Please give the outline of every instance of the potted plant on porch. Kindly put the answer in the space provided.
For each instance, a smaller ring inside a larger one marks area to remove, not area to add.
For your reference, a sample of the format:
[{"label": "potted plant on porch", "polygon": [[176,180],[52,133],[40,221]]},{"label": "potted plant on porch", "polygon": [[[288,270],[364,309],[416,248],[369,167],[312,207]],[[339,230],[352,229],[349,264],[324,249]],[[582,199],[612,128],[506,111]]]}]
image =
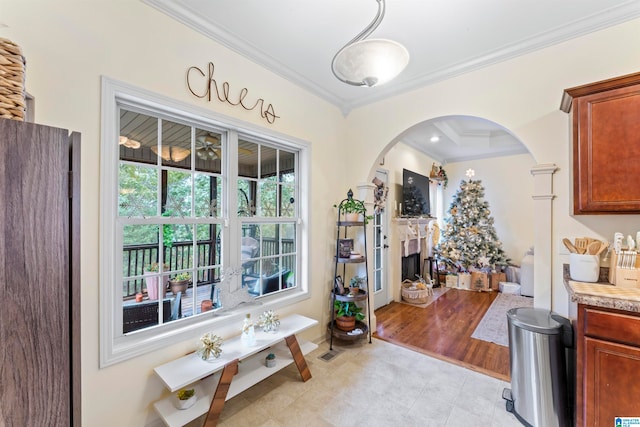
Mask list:
[{"label": "potted plant on porch", "polygon": [[362,321],[365,317],[362,312],[362,308],[358,306],[355,302],[347,301],[342,301],[336,300],[334,303],[334,310],[336,311],[335,326],[339,329],[345,331],[351,331],[355,329],[356,321]]},{"label": "potted plant on porch", "polygon": [[174,295],[180,292],[185,293],[188,287],[191,282],[191,275],[187,272],[176,274],[173,278],[169,279],[169,283],[171,291]]},{"label": "potted plant on porch", "polygon": [[[158,300],[158,280],[159,276],[157,274],[160,270],[160,264],[154,261],[153,263],[146,265],[143,270],[148,296],[150,300]],[[164,274],[162,276],[162,295],[163,299],[166,295],[167,284],[169,276]],[[163,267],[163,272],[168,270],[169,266],[165,263]]]}]

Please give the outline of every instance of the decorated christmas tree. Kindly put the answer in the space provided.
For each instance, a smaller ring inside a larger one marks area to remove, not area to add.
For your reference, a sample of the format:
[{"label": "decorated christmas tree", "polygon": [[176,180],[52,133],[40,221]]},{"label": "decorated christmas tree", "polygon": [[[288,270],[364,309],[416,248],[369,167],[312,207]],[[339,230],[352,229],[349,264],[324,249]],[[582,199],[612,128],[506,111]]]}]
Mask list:
[{"label": "decorated christmas tree", "polygon": [[474,173],[471,169],[467,171],[468,181],[461,181],[460,187],[454,196],[448,212],[450,216],[445,219],[445,225],[440,242],[435,249],[436,257],[461,271],[477,270],[484,271],[489,271],[499,266],[508,264],[508,260],[503,250],[494,227],[494,219],[490,215],[489,204],[484,199],[484,188],[479,180],[472,180]]}]

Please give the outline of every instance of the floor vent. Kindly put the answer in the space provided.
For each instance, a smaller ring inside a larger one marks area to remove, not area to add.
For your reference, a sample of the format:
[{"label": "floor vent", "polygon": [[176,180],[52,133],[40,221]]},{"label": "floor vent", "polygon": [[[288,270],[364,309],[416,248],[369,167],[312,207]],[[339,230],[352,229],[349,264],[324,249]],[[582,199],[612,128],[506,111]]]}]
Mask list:
[{"label": "floor vent", "polygon": [[329,351],[318,357],[318,358],[325,361],[325,362],[329,362],[330,361],[339,354],[338,352],[334,351]]}]

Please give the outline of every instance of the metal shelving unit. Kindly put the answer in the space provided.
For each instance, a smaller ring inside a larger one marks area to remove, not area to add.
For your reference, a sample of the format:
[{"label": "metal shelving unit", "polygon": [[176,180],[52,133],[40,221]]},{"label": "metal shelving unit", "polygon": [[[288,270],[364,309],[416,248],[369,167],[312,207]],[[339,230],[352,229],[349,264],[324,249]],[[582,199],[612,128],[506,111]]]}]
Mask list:
[{"label": "metal shelving unit", "polygon": [[[355,202],[364,205],[363,201],[353,199],[353,191],[349,190],[346,197],[338,206],[337,229],[333,288],[331,294],[331,320],[328,326],[330,333],[330,350],[332,350],[333,337],[347,341],[353,341],[368,337],[371,344],[371,334],[369,292],[368,263],[367,258],[366,207],[362,221],[345,220],[345,205]],[[335,327],[336,319],[334,305],[335,301],[362,303],[366,304],[366,321],[356,321],[356,329],[363,330],[362,334],[354,335]],[[357,265],[365,265],[365,288],[360,288],[358,295],[339,294],[336,284],[336,278],[342,273],[340,277],[344,279],[345,287],[347,282],[347,272],[352,277],[356,275]],[[362,238],[364,253],[359,257],[355,258],[340,256],[340,244],[341,240],[351,238]]]}]

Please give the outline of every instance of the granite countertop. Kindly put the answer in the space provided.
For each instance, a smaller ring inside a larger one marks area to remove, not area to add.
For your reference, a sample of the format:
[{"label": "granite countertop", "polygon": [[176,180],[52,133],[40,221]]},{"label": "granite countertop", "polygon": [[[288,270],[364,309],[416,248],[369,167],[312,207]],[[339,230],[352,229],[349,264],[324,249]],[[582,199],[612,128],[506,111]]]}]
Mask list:
[{"label": "granite countertop", "polygon": [[640,288],[624,288],[613,285],[608,282],[608,268],[601,268],[601,272],[599,282],[595,283],[590,283],[580,282],[572,280],[569,274],[569,266],[565,263],[563,272],[564,274],[564,284],[571,297],[571,300],[580,304],[609,308],[634,312],[640,312]]}]

